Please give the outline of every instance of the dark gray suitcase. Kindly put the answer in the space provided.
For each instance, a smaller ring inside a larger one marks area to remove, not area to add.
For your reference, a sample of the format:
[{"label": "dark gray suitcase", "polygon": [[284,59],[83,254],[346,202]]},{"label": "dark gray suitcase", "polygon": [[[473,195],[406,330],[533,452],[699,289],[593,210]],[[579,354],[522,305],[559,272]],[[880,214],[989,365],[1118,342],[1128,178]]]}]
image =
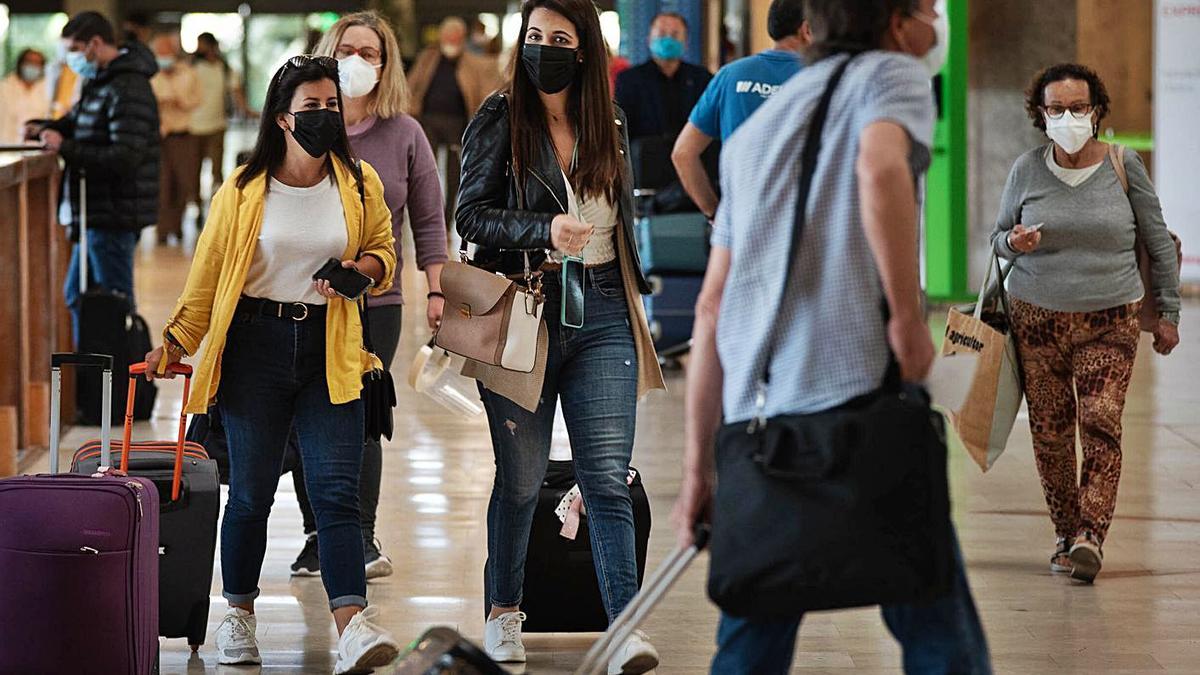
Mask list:
[{"label": "dark gray suitcase", "polygon": [[655,348],[662,355],[686,346],[691,342],[695,313],[694,309],[703,283],[703,276],[656,275],[647,278],[652,290],[651,295],[643,297],[646,314]]},{"label": "dark gray suitcase", "polygon": [[642,269],[647,274],[680,274],[703,275],[706,270],[710,247],[709,239],[711,230],[705,216],[700,213],[675,213],[663,215],[649,215],[638,219],[635,226]]},{"label": "dark gray suitcase", "polygon": [[[159,578],[159,635],[168,638],[187,638],[194,652],[204,643],[206,636],[214,562],[220,494],[217,462],[209,458],[201,445],[184,441],[186,413],[181,415],[178,440],[131,443],[132,411],[127,407],[123,440],[111,444],[112,462],[130,475],[151,480],[160,494]],[[72,472],[87,475],[95,472],[102,462],[100,441],[90,441],[78,450],[72,463]],[[146,369],[144,363],[130,366],[129,400],[133,401],[133,392]],[[191,367],[177,364],[172,368],[185,377],[184,401],[190,390]]]}]

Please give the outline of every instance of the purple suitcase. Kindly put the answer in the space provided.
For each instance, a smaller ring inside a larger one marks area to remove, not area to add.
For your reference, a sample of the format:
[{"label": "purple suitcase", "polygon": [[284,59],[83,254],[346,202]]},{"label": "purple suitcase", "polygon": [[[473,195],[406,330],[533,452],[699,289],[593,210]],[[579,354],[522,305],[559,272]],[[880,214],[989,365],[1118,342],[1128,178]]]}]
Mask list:
[{"label": "purple suitcase", "polygon": [[[157,671],[158,645],[158,581],[159,497],[152,481],[140,478],[110,475],[95,477],[56,473],[62,365],[104,367],[104,405],[110,405],[112,359],[108,356],[57,354],[52,357],[51,474],[0,479],[0,670],[0,674],[97,674],[124,673],[148,675]],[[105,414],[102,429],[103,448],[109,448],[110,429]],[[101,466],[110,466],[112,457],[105,451]]]}]

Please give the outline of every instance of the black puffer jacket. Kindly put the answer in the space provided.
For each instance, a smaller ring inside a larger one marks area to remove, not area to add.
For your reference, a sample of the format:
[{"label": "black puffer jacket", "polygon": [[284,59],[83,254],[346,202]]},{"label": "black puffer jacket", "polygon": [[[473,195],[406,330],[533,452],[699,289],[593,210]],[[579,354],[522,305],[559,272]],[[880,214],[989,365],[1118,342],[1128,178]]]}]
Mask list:
[{"label": "black puffer jacket", "polygon": [[[500,92],[487,99],[465,131],[462,148],[462,171],[456,214],[457,230],[464,240],[479,245],[473,261],[479,266],[511,275],[521,274],[524,266],[524,250],[529,252],[532,266],[536,269],[546,260],[546,250],[551,249],[551,223],[555,216],[567,212],[567,190],[550,138],[546,136],[537,160],[526,171],[520,193],[511,171],[511,140],[509,128],[509,107],[506,95]],[[633,264],[639,289],[644,294],[650,294],[650,288],[642,271],[633,228],[634,218],[632,191],[628,177],[620,198],[618,227],[624,228],[627,251]],[[632,176],[624,113],[617,107],[614,123],[619,127],[622,153],[625,159],[625,177]]]},{"label": "black puffer jacket", "polygon": [[158,107],[149,80],[158,70],[154,56],[144,44],[133,42],[122,46],[120,55],[92,79],[84,83],[79,101],[65,117],[48,125],[65,136],[60,152],[67,165],[64,194],[70,197],[74,222],[79,218],[79,178],[86,171],[87,182],[88,226],[95,229],[134,231],[156,223],[158,218],[160,156]]}]

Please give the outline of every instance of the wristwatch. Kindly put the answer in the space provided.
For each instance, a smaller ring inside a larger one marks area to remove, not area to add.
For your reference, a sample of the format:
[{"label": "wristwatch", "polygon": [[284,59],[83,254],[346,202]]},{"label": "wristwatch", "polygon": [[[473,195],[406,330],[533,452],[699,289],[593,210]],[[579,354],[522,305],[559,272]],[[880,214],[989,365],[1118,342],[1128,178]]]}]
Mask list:
[{"label": "wristwatch", "polygon": [[1159,313],[1159,317],[1175,326],[1178,326],[1180,321],[1180,312],[1177,311],[1169,312],[1164,311]]}]

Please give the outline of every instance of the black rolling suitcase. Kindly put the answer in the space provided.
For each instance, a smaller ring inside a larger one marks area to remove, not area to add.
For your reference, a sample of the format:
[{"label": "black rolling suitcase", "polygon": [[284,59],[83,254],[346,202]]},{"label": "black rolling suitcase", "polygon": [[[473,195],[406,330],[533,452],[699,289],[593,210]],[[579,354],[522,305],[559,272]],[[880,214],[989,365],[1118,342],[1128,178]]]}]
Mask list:
[{"label": "black rolling suitcase", "polygon": [[[80,220],[79,224],[80,280],[79,344],[75,346],[78,352],[113,356],[114,372],[124,372],[129,365],[141,361],[153,348],[147,323],[134,310],[131,300],[123,294],[106,289],[90,287],[88,271],[88,243],[86,178],[80,177]],[[84,369],[77,374],[78,384],[76,391],[77,420],[84,425],[99,426],[101,414],[100,379],[94,369]],[[153,382],[138,389],[134,402],[134,418],[138,420],[150,419],[158,391]],[[112,423],[120,423],[122,413],[126,408],[126,390],[118,377],[112,384]]]},{"label": "black rolling suitcase", "polygon": [[[564,523],[560,516],[570,510],[568,496],[576,485],[573,461],[550,461],[535,511],[527,552],[522,608],[527,617],[522,629],[527,633],[572,632],[602,632],[609,626],[596,575],[586,515],[581,517],[574,539],[563,536]],[[644,575],[651,522],[649,501],[639,473],[631,468],[630,492],[633,505],[636,553],[639,586]],[[485,589],[488,581],[485,566]],[[485,616],[488,609],[485,597]]]},{"label": "black rolling suitcase", "polygon": [[[209,458],[201,445],[183,440],[187,413],[181,414],[177,439],[172,441],[131,442],[132,410],[127,404],[123,440],[111,443],[112,461],[132,476],[150,479],[160,494],[159,575],[159,635],[168,638],[187,638],[194,651],[205,642],[213,574],[220,492],[217,462]],[[96,472],[101,462],[101,443],[93,440],[78,450],[72,463],[72,472],[88,475]],[[143,375],[147,364],[141,363],[128,368],[130,395],[139,385],[146,386]],[[189,397],[191,366],[176,364],[171,369],[185,377],[184,402]]]},{"label": "black rolling suitcase", "polygon": [[[574,675],[601,675],[607,672],[608,662],[632,634],[647,618],[709,542],[710,527],[705,524],[696,526],[694,545],[678,549],[665,560],[634,599],[588,652]],[[413,642],[402,656],[395,675],[501,675],[506,672],[478,648],[450,627],[435,627]]]}]

